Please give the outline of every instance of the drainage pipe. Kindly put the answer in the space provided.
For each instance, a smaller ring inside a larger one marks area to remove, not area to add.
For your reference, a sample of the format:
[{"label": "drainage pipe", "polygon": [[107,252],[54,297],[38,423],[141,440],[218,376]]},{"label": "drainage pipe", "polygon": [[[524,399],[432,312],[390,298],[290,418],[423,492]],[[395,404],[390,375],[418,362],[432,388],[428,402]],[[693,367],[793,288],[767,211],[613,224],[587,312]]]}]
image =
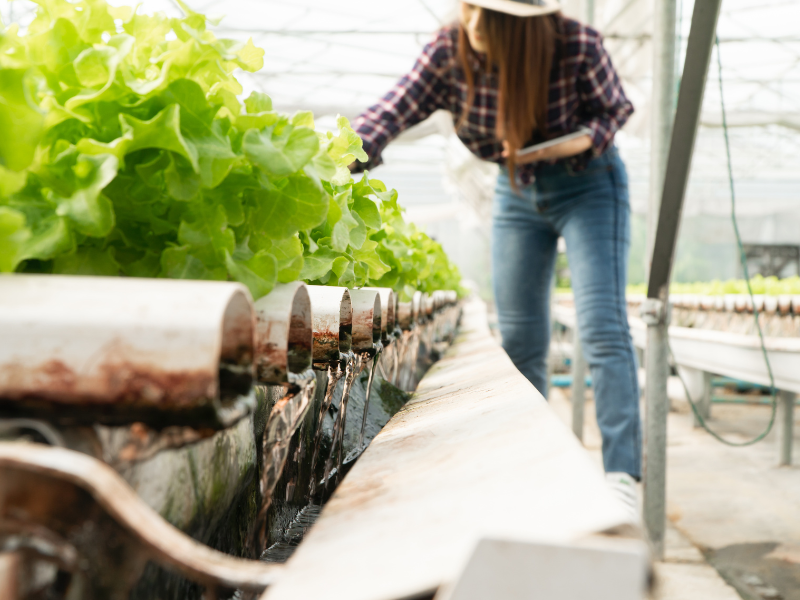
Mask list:
[{"label": "drainage pipe", "polygon": [[572,387],[571,394],[572,418],[572,429],[578,440],[583,441],[584,419],[584,414],[586,395],[586,375],[587,367],[577,329],[573,333]]},{"label": "drainage pipe", "polygon": [[38,407],[50,418],[63,412],[95,422],[147,420],[158,411],[215,410],[249,392],[253,377],[255,315],[249,291],[239,283],[134,278],[22,275],[0,276],[0,327],[4,343],[0,344],[0,404],[6,412],[33,417]]},{"label": "drainage pipe", "polygon": [[442,290],[433,291],[434,309],[436,312],[440,311],[447,306],[446,296],[446,292]]},{"label": "drainage pipe", "polygon": [[313,341],[311,304],[307,286],[300,281],[274,287],[270,294],[259,299],[255,305],[257,319],[256,332],[256,350],[255,363],[257,380],[262,383],[287,383],[289,373],[299,374],[312,366],[312,351]]},{"label": "drainage pipe", "polygon": [[394,331],[396,318],[395,317],[396,296],[394,292],[391,288],[363,288],[364,291],[376,291],[380,297],[381,311],[381,332],[382,342],[386,345],[390,343],[392,334]]},{"label": "drainage pipe", "polygon": [[351,351],[352,340],[353,315],[350,292],[347,288],[327,286],[307,286],[312,309],[312,327],[313,335],[312,354],[314,362],[329,362],[341,359],[339,355]]},{"label": "drainage pipe", "polygon": [[406,331],[410,330],[414,322],[414,311],[413,302],[409,301],[410,302],[398,302],[397,309],[397,324],[402,330]]},{"label": "drainage pipe", "polygon": [[413,295],[411,300],[412,304],[412,323],[416,323],[421,321],[424,317],[423,302],[423,293],[417,290]]},{"label": "drainage pipe", "polygon": [[372,351],[380,341],[382,332],[381,305],[381,298],[378,292],[373,290],[360,289],[350,291],[352,306],[352,349],[356,352]]},{"label": "drainage pipe", "polygon": [[426,320],[432,319],[435,309],[435,301],[433,295],[424,292],[423,297],[422,305],[424,308],[424,313]]}]

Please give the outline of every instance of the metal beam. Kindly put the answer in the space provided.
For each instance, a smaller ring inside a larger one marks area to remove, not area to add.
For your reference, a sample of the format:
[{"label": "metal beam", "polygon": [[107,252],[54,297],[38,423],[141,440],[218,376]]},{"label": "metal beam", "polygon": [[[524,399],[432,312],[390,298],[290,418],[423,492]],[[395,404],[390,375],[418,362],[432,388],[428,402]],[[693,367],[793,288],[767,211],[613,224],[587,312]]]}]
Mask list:
[{"label": "metal beam", "polygon": [[652,90],[650,186],[647,219],[647,230],[648,258],[652,255],[652,251],[660,206],[675,109],[675,70],[677,7],[677,0],[658,0],[655,7],[654,20],[653,53],[653,85]]},{"label": "metal beam", "polygon": [[702,102],[721,4],[721,0],[706,0],[695,5],[672,135],[667,165],[648,285],[648,298],[666,300],[677,235],[702,106]]},{"label": "metal beam", "polygon": [[779,464],[782,466],[792,466],[792,461],[795,404],[797,397],[797,393],[782,390],[779,394],[779,445],[780,449]]},{"label": "metal beam", "polygon": [[579,440],[583,442],[584,419],[584,415],[586,395],[586,380],[587,366],[581,345],[577,329],[573,333],[572,377],[571,403],[572,411],[572,428],[574,433]]},{"label": "metal beam", "polygon": [[646,377],[646,413],[643,484],[644,506],[643,517],[656,559],[663,559],[666,525],[666,454],[667,418],[669,407],[667,387],[669,347],[668,338],[668,304],[669,284],[677,236],[701,111],[705,87],[721,4],[721,0],[706,0],[695,4],[680,92],[671,138],[650,264],[647,301],[642,308],[642,316],[647,324]]}]

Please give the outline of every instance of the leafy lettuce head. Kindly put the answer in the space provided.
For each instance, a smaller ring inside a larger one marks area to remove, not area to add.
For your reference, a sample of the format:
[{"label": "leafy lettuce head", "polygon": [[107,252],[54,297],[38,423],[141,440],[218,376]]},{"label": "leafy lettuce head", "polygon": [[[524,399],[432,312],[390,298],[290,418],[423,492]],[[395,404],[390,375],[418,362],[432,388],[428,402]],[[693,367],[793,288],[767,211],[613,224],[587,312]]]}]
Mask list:
[{"label": "leafy lettuce head", "polygon": [[215,23],[179,2],[185,14],[180,18],[141,14],[128,7],[112,7],[103,0],[37,0],[37,15],[23,34],[15,24],[0,29],[0,164],[0,273],[11,271],[236,280],[246,284],[256,298],[269,292],[276,283],[299,279],[333,285],[387,284],[397,287],[420,287],[421,259],[453,270],[439,247],[433,261],[426,250],[411,270],[407,258],[428,242],[396,225],[388,235],[380,213],[388,210],[395,225],[403,221],[393,197],[380,182],[353,182],[347,166],[354,160],[367,160],[357,133],[340,117],[336,134],[316,132],[312,115],[304,111],[291,116],[274,112],[269,96],[255,92],[241,103],[242,87],[234,75],[239,69],[253,73],[263,66],[264,51],[247,42],[219,39],[207,28]]}]

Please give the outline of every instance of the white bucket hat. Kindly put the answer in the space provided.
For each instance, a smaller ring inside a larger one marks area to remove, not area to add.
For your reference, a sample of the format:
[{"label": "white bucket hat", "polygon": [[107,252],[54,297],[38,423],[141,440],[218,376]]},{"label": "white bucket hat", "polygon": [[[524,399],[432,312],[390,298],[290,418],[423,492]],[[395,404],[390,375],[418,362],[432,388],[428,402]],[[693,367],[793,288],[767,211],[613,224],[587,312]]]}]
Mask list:
[{"label": "white bucket hat", "polygon": [[519,17],[529,17],[550,14],[561,10],[560,4],[555,0],[467,0],[469,4],[508,14]]}]

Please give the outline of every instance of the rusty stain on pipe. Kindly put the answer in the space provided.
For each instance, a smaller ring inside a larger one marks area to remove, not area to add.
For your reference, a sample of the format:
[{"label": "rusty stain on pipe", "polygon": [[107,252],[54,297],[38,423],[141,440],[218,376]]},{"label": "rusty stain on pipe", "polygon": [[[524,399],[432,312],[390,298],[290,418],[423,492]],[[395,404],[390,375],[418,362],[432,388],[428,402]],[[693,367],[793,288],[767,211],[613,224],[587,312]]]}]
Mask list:
[{"label": "rusty stain on pipe", "polygon": [[353,316],[350,292],[347,288],[328,286],[307,286],[312,309],[313,351],[313,362],[328,362],[340,359],[340,353],[350,352],[352,343]]},{"label": "rusty stain on pipe", "polygon": [[110,406],[168,409],[193,408],[236,397],[251,386],[255,322],[252,301],[246,288],[238,283],[223,282],[63,276],[5,275],[0,276],[0,329],[4,337],[0,349],[0,402],[19,405],[23,401],[63,405]]},{"label": "rusty stain on pipe", "polygon": [[313,338],[311,304],[307,286],[301,282],[294,282],[286,284],[279,285],[271,292],[257,301],[255,307],[257,321],[256,328],[256,379],[262,383],[283,383],[288,381],[288,373],[300,373],[311,367]]},{"label": "rusty stain on pipe", "polygon": [[381,298],[378,292],[373,290],[360,289],[350,291],[352,304],[353,316],[352,349],[357,352],[372,350],[381,338]]}]

